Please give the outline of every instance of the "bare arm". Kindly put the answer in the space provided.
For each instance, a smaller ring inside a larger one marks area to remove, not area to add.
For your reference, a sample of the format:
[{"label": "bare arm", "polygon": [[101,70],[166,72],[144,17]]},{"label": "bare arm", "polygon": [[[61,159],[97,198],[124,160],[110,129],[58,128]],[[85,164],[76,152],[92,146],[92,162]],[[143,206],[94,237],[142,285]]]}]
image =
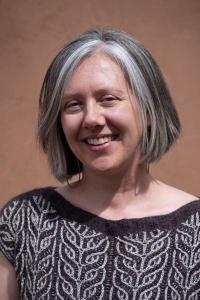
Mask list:
[{"label": "bare arm", "polygon": [[0,255],[0,299],[7,300],[20,300],[19,291],[18,289],[16,277],[14,269],[10,263],[4,257]]}]

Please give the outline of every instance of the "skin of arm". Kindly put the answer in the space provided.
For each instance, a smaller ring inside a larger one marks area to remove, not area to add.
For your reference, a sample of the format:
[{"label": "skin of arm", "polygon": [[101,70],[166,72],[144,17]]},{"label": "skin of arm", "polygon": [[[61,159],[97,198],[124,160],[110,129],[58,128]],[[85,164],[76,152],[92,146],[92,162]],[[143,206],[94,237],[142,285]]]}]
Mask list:
[{"label": "skin of arm", "polygon": [[17,283],[16,276],[13,266],[10,263],[10,262],[1,255],[0,256],[0,299],[5,300],[20,300],[19,290],[18,287]]}]

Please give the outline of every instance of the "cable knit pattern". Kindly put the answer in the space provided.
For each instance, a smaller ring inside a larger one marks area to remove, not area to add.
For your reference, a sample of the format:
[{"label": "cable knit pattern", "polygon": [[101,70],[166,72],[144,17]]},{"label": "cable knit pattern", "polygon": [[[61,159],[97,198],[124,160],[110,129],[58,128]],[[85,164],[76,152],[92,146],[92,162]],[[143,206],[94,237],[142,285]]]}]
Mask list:
[{"label": "cable knit pattern", "polygon": [[11,200],[0,212],[0,252],[14,265],[16,273],[22,300],[62,299],[77,300],[130,300],[168,300],[196,300],[200,299],[200,201],[196,200],[167,215],[134,219],[125,219],[117,221],[106,220],[76,207],[67,201],[52,188],[43,188],[23,194]]}]

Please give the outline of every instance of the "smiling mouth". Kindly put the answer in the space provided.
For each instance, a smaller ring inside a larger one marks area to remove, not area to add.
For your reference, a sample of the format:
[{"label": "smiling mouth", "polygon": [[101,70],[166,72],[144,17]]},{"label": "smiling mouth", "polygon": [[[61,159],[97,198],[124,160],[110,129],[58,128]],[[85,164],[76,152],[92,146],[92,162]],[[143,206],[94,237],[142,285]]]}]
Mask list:
[{"label": "smiling mouth", "polygon": [[114,140],[116,140],[117,136],[118,135],[108,135],[110,136],[106,136],[97,138],[91,138],[85,139],[85,142],[90,145],[102,145]]}]

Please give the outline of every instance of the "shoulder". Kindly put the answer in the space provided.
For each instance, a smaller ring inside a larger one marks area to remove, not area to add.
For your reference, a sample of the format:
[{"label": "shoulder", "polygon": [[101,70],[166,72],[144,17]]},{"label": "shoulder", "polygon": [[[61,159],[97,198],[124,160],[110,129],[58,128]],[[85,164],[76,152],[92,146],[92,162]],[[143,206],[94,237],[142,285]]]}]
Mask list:
[{"label": "shoulder", "polygon": [[4,217],[8,218],[13,215],[13,216],[17,213],[22,212],[23,209],[36,205],[43,205],[48,202],[48,194],[51,189],[50,187],[43,187],[45,188],[41,188],[30,190],[15,196],[8,201],[0,210],[0,221]]},{"label": "shoulder", "polygon": [[24,192],[18,195],[15,196],[10,200],[13,201],[26,199],[30,199],[36,196],[36,197],[45,195],[49,192],[48,191],[52,189],[52,187],[43,187],[41,188],[37,188],[27,191]]},{"label": "shoulder", "polygon": [[196,196],[174,187],[159,181],[157,181],[157,198],[161,208],[168,213],[172,212],[184,206],[188,207],[193,206],[194,202],[197,207],[200,203],[200,199],[199,196]]},{"label": "shoulder", "polygon": [[43,188],[41,189],[35,189],[21,194],[16,196],[6,203],[0,211],[0,253],[13,265],[15,260],[16,250],[18,246],[20,250],[21,244],[30,233],[30,229],[35,229],[35,233],[38,225],[37,222],[40,218],[44,216],[44,211],[49,212],[51,207],[48,203],[48,194],[49,188]]}]

